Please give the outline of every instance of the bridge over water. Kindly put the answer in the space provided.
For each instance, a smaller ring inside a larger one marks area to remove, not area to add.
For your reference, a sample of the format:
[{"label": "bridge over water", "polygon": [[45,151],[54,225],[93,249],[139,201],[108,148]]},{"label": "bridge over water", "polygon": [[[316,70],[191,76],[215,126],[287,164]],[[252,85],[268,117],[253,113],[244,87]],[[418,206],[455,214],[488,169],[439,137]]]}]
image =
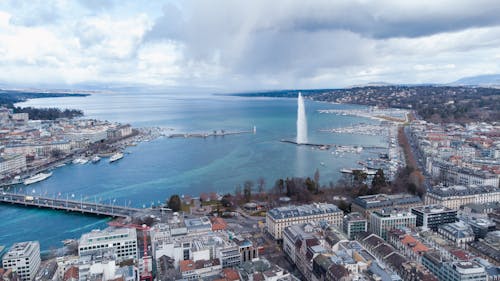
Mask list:
[{"label": "bridge over water", "polygon": [[44,208],[45,209],[61,210],[78,213],[112,217],[129,217],[136,213],[146,211],[143,209],[121,206],[113,204],[104,204],[96,202],[91,202],[65,199],[40,196],[32,196],[24,194],[12,193],[3,192],[0,196],[0,204],[11,204],[20,206]]}]

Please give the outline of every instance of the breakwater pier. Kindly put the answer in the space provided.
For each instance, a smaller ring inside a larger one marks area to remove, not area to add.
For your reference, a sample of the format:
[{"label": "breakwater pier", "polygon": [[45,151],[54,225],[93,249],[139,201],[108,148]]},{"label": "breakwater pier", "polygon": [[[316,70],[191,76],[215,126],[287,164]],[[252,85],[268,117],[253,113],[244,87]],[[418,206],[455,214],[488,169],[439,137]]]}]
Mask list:
[{"label": "breakwater pier", "polygon": [[209,133],[208,132],[204,133],[176,133],[168,135],[168,138],[199,138],[218,137],[222,137],[230,135],[247,134],[255,134],[256,132],[256,127],[254,126],[252,130],[231,131],[221,130],[215,130]]},{"label": "breakwater pier", "polygon": [[331,148],[342,148],[351,147],[355,148],[360,147],[364,149],[387,149],[387,147],[377,146],[360,146],[362,145],[354,146],[348,146],[336,144],[325,144],[305,143],[297,143],[297,142],[293,140],[281,139],[280,142],[285,143],[287,143],[297,145],[309,146],[318,148],[321,150],[327,150]]}]

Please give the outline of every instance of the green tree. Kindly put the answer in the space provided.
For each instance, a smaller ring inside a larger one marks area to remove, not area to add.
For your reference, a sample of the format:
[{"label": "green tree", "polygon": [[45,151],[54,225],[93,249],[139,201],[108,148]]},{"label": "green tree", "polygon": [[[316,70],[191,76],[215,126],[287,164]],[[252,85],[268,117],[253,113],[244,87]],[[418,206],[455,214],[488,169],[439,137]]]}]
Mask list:
[{"label": "green tree", "polygon": [[265,183],[265,179],[262,177],[261,177],[257,180],[258,186],[258,191],[259,193],[263,193],[264,191]]},{"label": "green tree", "polygon": [[383,170],[379,168],[376,173],[372,180],[372,188],[378,189],[387,185],[387,184]]},{"label": "green tree", "polygon": [[280,179],[275,182],[275,184],[274,189],[278,191],[279,195],[282,195],[285,188],[285,183],[283,179]]},{"label": "green tree", "polygon": [[239,200],[241,197],[241,195],[242,189],[240,184],[238,184],[235,189],[235,195]]},{"label": "green tree", "polygon": [[171,196],[168,202],[168,208],[172,209],[172,211],[177,212],[181,210],[182,205],[181,200],[179,196],[180,195],[175,194]]},{"label": "green tree", "polygon": [[341,200],[338,204],[338,208],[345,212],[345,213],[349,213],[350,211],[350,204],[348,204],[345,200]]},{"label": "green tree", "polygon": [[353,170],[352,173],[353,179],[357,184],[364,182],[367,178],[367,173],[361,170]]},{"label": "green tree", "polygon": [[308,191],[311,192],[316,192],[316,184],[315,182],[310,179],[312,178],[307,177],[305,181],[305,185]]},{"label": "green tree", "polygon": [[413,183],[409,183],[408,186],[408,192],[412,194],[417,195],[418,187]]},{"label": "green tree", "polygon": [[248,180],[244,182],[244,197],[246,202],[249,202],[251,200],[252,192],[252,188],[254,184],[252,181]]},{"label": "green tree", "polygon": [[320,174],[319,169],[316,169],[315,173],[314,174],[314,181],[316,185],[316,190],[318,190],[320,185],[320,181],[319,183],[320,178]]}]

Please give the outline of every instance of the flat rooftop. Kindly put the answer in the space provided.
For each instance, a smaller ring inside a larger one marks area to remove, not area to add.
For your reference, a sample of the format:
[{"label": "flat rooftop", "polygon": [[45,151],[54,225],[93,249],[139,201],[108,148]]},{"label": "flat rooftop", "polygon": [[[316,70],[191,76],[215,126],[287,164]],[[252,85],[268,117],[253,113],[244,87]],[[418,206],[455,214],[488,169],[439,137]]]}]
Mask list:
[{"label": "flat rooftop", "polygon": [[9,259],[18,258],[22,257],[29,256],[32,251],[37,247],[39,248],[39,242],[37,241],[25,241],[27,242],[23,242],[15,243],[3,257],[3,259]]},{"label": "flat rooftop", "polygon": [[424,206],[420,206],[412,208],[412,210],[415,210],[424,213],[429,214],[433,214],[447,212],[458,212],[455,210],[453,210],[444,206],[440,205],[428,205]]},{"label": "flat rooftop", "polygon": [[342,212],[336,205],[328,203],[312,203],[314,204],[295,206],[290,206],[275,208],[267,212],[272,218],[276,219],[280,219],[296,217],[307,216],[322,214],[337,213]]},{"label": "flat rooftop", "polygon": [[136,229],[132,228],[117,228],[115,229],[109,228],[102,230],[94,230],[88,233],[82,235],[79,241],[79,245],[80,247],[91,244],[98,243],[103,243],[111,240],[115,241],[124,240],[136,240],[137,236]]}]

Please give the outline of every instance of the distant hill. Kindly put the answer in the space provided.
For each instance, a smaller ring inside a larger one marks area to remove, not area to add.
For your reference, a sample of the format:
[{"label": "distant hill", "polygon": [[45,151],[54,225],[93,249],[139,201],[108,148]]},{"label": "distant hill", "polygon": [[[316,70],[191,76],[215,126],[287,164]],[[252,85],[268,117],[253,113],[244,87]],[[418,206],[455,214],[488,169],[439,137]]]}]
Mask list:
[{"label": "distant hill", "polygon": [[454,82],[450,83],[450,85],[465,85],[486,86],[500,86],[500,74],[488,74],[486,75],[482,75],[466,77],[460,79]]},{"label": "distant hill", "polygon": [[42,98],[57,97],[80,96],[87,96],[90,94],[82,93],[74,93],[60,92],[54,93],[43,91],[37,90],[39,91],[23,90],[14,90],[0,89],[0,105],[12,108],[14,104],[20,102],[28,100],[26,99]]},{"label": "distant hill", "polygon": [[45,108],[21,107],[16,107],[15,104],[29,99],[42,98],[57,97],[80,96],[87,96],[90,94],[78,93],[72,93],[58,92],[56,93],[38,90],[34,91],[28,90],[10,90],[0,89],[0,106],[3,107],[11,108],[14,113],[28,113],[31,120],[54,120],[58,118],[71,118],[83,116],[83,111],[74,109]]},{"label": "distant hill", "polygon": [[318,101],[364,105],[396,108],[413,109],[417,115],[425,120],[436,123],[443,123],[453,122],[464,123],[476,121],[497,122],[500,118],[500,90],[493,87],[480,87],[443,85],[393,85],[379,86],[367,86],[338,89],[296,90],[289,90],[236,94],[240,96],[279,97],[296,97],[299,91],[310,99]]},{"label": "distant hill", "polygon": [[391,83],[380,81],[382,82],[370,82],[365,84],[361,84],[353,85],[346,88],[352,88],[369,87],[374,87],[381,86],[379,87],[386,86],[390,86],[395,84]]}]

